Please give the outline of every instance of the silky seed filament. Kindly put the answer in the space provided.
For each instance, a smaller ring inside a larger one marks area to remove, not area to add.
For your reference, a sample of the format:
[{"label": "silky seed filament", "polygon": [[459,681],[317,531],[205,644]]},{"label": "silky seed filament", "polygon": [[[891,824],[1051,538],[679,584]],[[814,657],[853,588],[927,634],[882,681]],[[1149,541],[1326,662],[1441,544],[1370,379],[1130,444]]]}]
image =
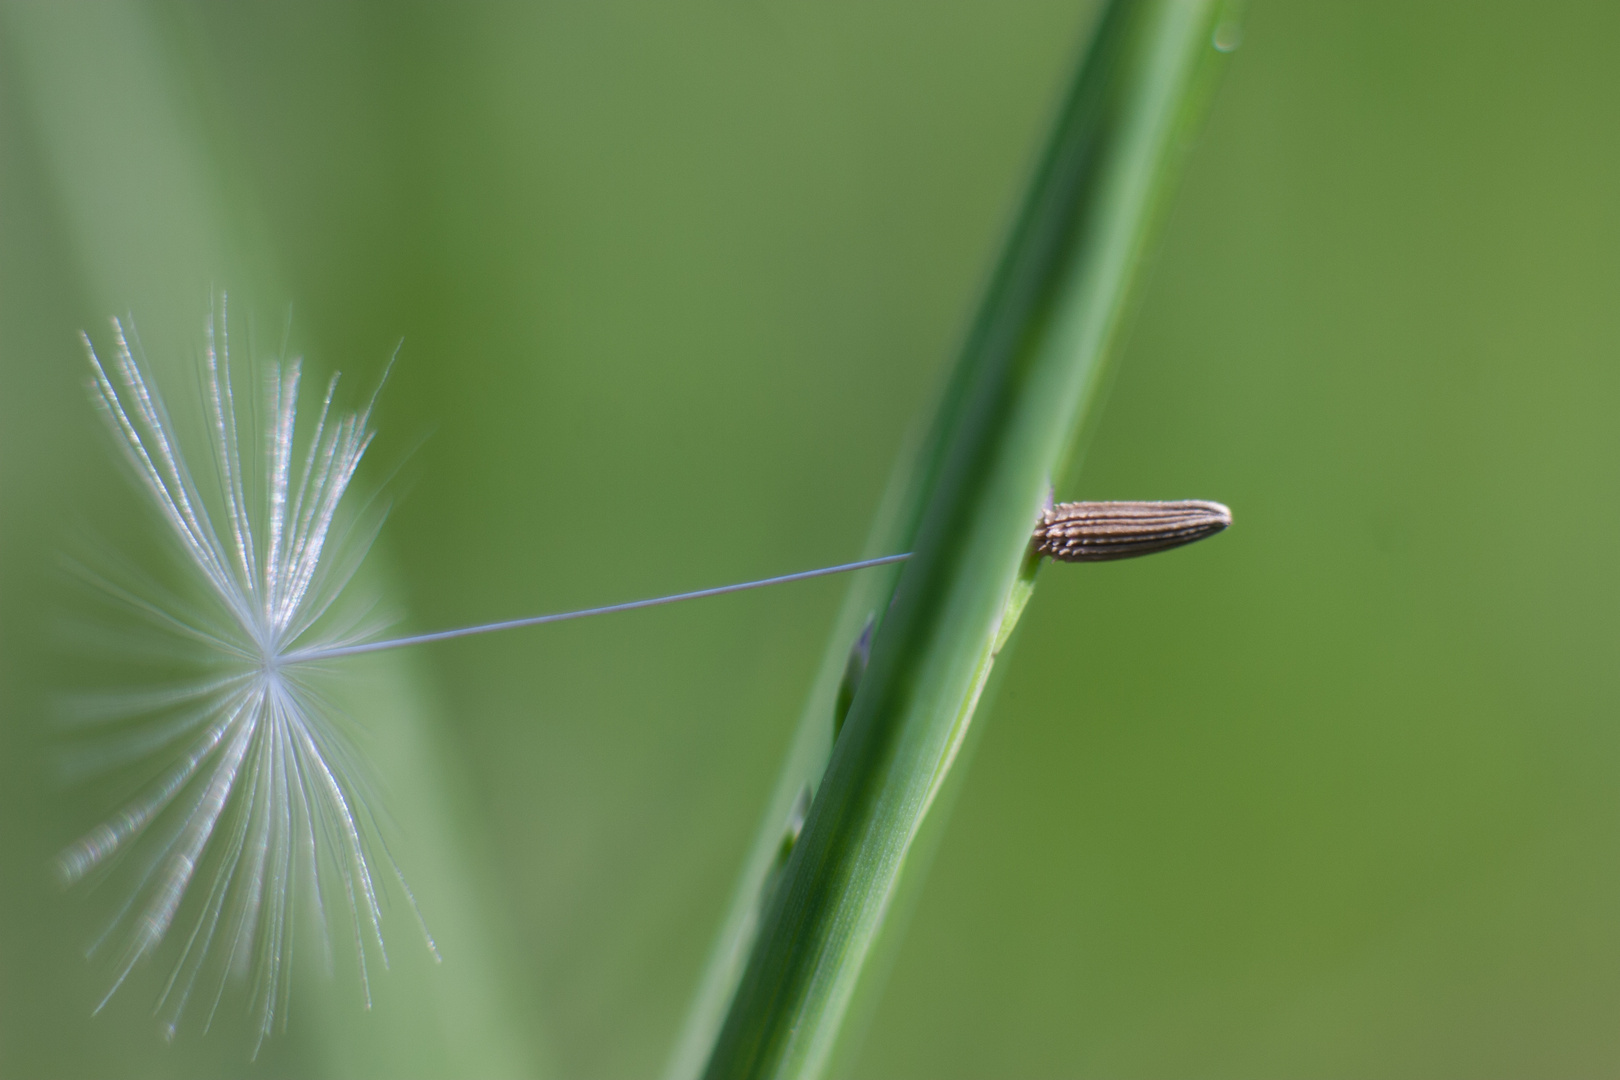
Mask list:
[{"label": "silky seed filament", "polygon": [[[1200,500],[1162,501],[1075,502],[1052,505],[1044,509],[1030,539],[1034,553],[1067,562],[1095,562],[1137,557],[1182,546],[1218,533],[1231,524],[1231,511],[1221,503]],[[414,635],[335,646],[312,647],[288,652],[286,659],[296,662],[330,659],[507,630],[652,607],[751,590],[902,562],[912,557],[910,551],[745,582],[586,609],[520,618]]]}]

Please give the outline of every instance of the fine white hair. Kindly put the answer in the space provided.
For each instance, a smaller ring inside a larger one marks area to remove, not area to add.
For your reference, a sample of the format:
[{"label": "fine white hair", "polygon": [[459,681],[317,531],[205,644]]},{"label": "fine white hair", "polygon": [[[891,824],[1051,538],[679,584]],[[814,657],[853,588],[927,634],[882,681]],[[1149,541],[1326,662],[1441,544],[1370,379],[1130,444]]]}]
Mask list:
[{"label": "fine white hair", "polygon": [[233,977],[247,980],[259,1044],[286,1015],[297,907],[307,903],[322,955],[331,957],[330,918],[344,918],[368,1008],[367,952],[387,963],[379,895],[391,878],[414,912],[410,890],[384,845],[366,797],[363,763],[340,726],[338,710],[316,685],[332,651],[373,640],[379,627],[341,600],[382,521],[376,512],[365,525],[344,500],[373,436],[370,424],[374,397],[352,413],[334,408],[338,376],[328,382],[313,424],[299,428],[300,361],[262,364],[246,393],[233,379],[223,297],[208,319],[201,377],[210,461],[193,468],[130,324],[113,319],[113,358],[103,363],[86,335],[94,397],[191,581],[186,598],[89,574],[102,593],[142,623],[141,636],[164,635],[196,665],[196,676],[174,686],[101,695],[80,715],[97,728],[102,763],[145,762],[151,779],[119,811],[60,853],[57,871],[70,885],[93,875],[117,880],[122,903],[90,951],[113,953],[113,982],[97,1011],[174,930],[178,953],[156,1008],[170,1037],[193,999],[207,999],[206,1026]]}]

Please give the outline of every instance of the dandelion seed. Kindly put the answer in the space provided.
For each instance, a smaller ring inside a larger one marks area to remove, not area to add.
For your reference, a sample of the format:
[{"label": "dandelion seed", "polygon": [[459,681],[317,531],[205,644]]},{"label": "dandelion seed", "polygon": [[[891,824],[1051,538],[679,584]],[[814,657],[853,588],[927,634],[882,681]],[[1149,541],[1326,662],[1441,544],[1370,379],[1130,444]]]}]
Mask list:
[{"label": "dandelion seed", "polygon": [[1046,507],[1037,523],[1031,542],[1035,552],[1066,562],[1112,561],[1160,552],[1201,540],[1220,532],[1232,523],[1231,511],[1221,503],[1198,500],[1162,502],[1072,502]]},{"label": "dandelion seed", "polygon": [[[207,323],[203,382],[209,468],[194,471],[131,328],[114,319],[114,359],[105,365],[86,336],[94,393],[122,452],[165,525],[196,595],[190,602],[150,585],[130,587],[83,569],[84,575],[144,626],[143,646],[158,634],[202,664],[196,678],[157,689],[81,700],[77,720],[105,737],[80,763],[94,770],[141,760],[155,762],[155,777],[124,807],[58,855],[58,872],[65,883],[122,875],[128,896],[89,952],[114,952],[114,978],[98,1012],[143,961],[152,958],[178,922],[190,922],[156,1008],[171,1038],[191,1002],[205,999],[209,1026],[232,979],[248,983],[259,1045],[287,1017],[297,898],[308,904],[321,951],[328,959],[339,897],[369,1009],[368,952],[387,964],[380,902],[390,880],[413,912],[432,956],[439,956],[399,868],[388,854],[367,799],[362,761],[339,725],[340,712],[317,685],[332,661],[353,655],[744,591],[899,562],[904,553],[668,596],[388,639],[345,594],[381,523],[380,512],[367,523],[343,501],[372,440],[372,399],[356,412],[333,411],[338,379],[328,382],[312,427],[299,429],[300,363],[268,364],[257,392],[237,400],[223,300]],[[1217,503],[1073,503],[1046,509],[1031,539],[1035,552],[1071,562],[1128,557],[1190,543],[1227,526],[1231,513]]]},{"label": "dandelion seed", "polygon": [[320,663],[294,653],[338,649],[372,638],[379,627],[341,611],[340,601],[376,531],[359,527],[343,501],[372,440],[370,403],[349,414],[333,408],[338,379],[328,382],[312,427],[299,431],[300,364],[269,365],[263,380],[264,416],[253,417],[233,376],[222,301],[218,328],[208,319],[203,382],[211,461],[194,469],[129,327],[113,319],[114,357],[104,364],[87,338],[94,396],[116,433],[118,444],[176,544],[198,597],[190,606],[96,578],[107,594],[154,631],[188,647],[206,667],[196,680],[158,692],[107,696],[86,714],[95,725],[116,724],[126,745],[107,754],[110,760],[149,755],[161,765],[155,779],[120,811],[60,854],[57,869],[68,884],[94,874],[123,875],[129,896],[91,952],[115,950],[113,984],[97,1011],[174,929],[189,894],[189,925],[156,1009],[171,1037],[188,1004],[205,998],[210,1024],[228,979],[247,979],[259,1042],[286,1016],[296,896],[310,903],[323,952],[331,955],[327,919],[341,896],[368,1007],[367,949],[386,963],[380,900],[386,875],[415,910],[403,877],[381,844],[356,755],[336,721],[336,711],[317,686]]}]

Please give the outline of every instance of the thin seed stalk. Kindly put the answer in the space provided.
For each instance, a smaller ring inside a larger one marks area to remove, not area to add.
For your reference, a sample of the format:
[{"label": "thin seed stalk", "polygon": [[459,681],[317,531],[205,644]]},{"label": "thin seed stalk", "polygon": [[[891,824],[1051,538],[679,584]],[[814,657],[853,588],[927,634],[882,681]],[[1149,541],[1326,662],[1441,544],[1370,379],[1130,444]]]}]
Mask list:
[{"label": "thin seed stalk", "polygon": [[913,551],[870,643],[870,654],[796,844],[763,901],[759,930],[705,1069],[707,1080],[805,1080],[822,1075],[918,831],[963,741],[992,666],[1032,591],[1037,563],[1029,541],[1054,476],[1062,474],[1108,358],[1119,338],[1141,263],[1212,82],[1222,0],[1111,0],[1100,17],[968,338],[919,466],[897,540]]}]

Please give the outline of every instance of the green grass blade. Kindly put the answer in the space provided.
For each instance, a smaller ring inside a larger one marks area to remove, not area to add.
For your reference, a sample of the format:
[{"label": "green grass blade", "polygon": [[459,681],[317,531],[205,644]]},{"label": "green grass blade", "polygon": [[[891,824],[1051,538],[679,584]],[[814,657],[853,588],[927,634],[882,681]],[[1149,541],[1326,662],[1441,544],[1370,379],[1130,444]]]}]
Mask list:
[{"label": "green grass blade", "polygon": [[[900,879],[912,842],[964,738],[995,657],[1028,597],[1035,567],[1027,557],[1029,532],[1052,476],[1062,472],[1127,311],[1132,285],[1209,86],[1219,0],[1116,0],[1105,9],[977,318],[918,468],[911,495],[894,514],[894,539],[911,541],[916,554],[902,573],[800,837],[764,904],[757,937],[708,1063],[709,1080],[818,1076],[824,1070],[859,977]],[[852,635],[847,617],[829,670],[840,669]],[[726,987],[722,964],[711,968],[707,1002]],[[884,610],[865,593],[845,614]]]}]

